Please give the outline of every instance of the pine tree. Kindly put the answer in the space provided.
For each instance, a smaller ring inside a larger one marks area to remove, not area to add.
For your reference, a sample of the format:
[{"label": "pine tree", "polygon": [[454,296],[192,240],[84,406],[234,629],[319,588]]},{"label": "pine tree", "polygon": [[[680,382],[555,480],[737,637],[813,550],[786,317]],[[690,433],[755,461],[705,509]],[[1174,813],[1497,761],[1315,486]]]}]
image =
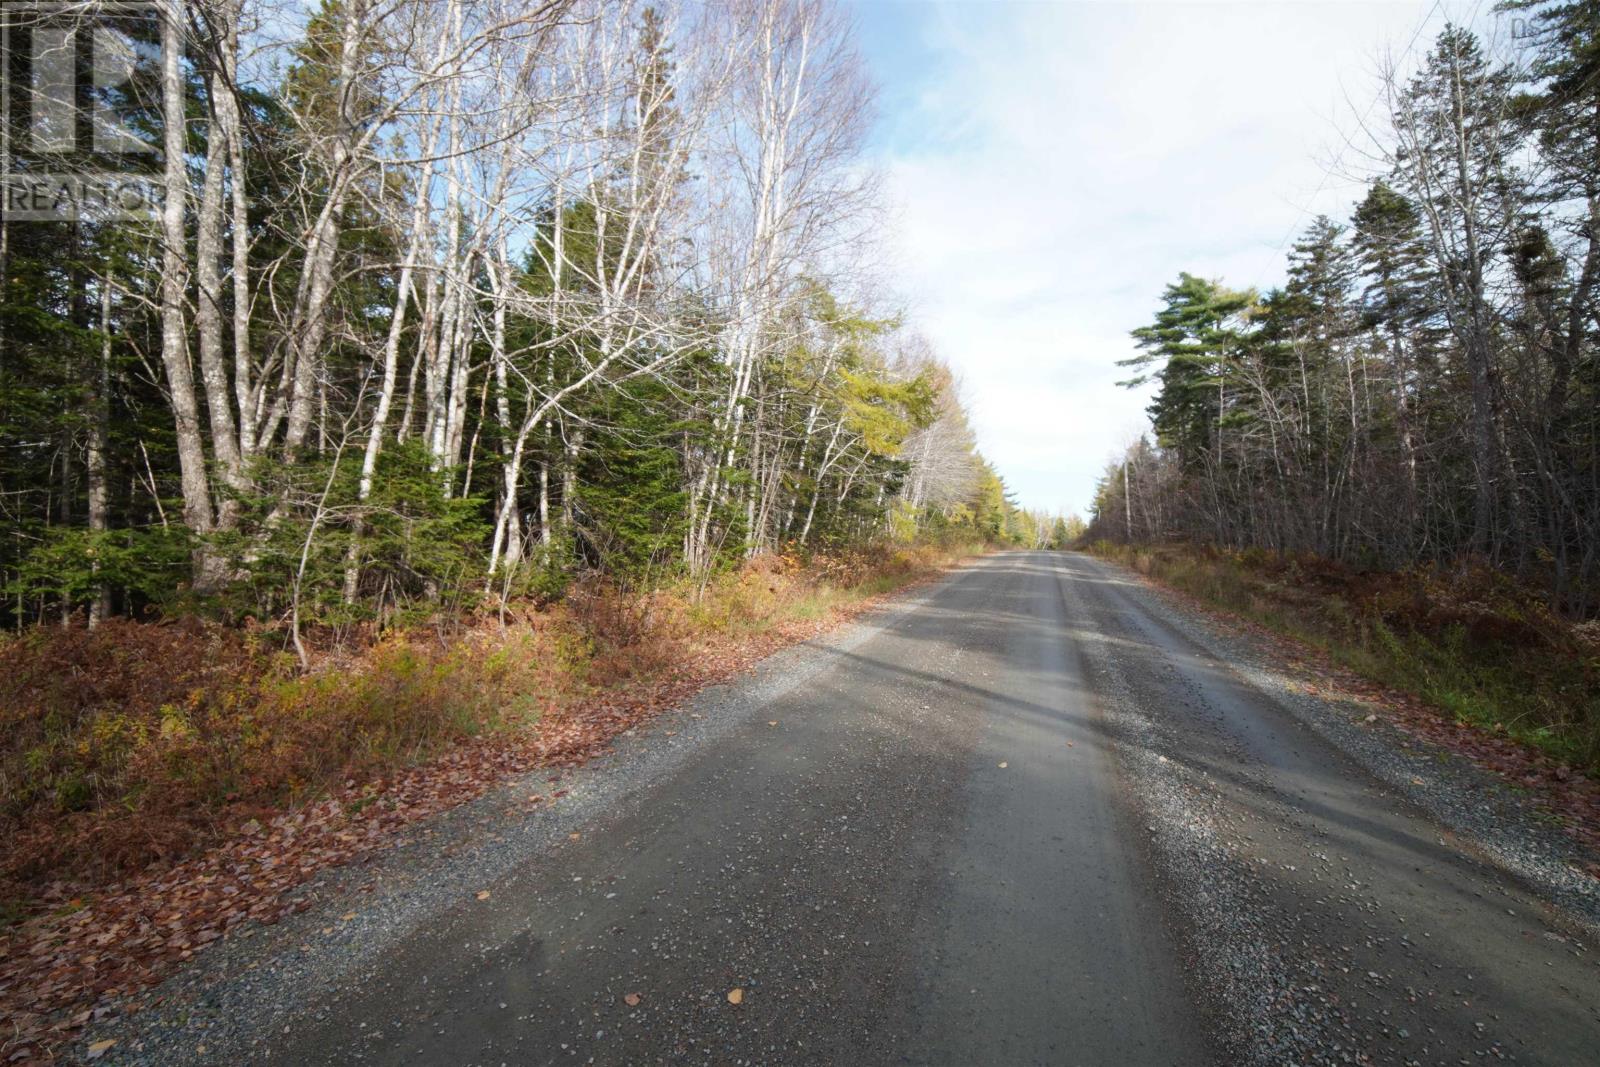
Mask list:
[{"label": "pine tree", "polygon": [[1241,315],[1254,303],[1253,293],[1229,290],[1218,283],[1184,273],[1166,289],[1163,306],[1152,325],[1135,329],[1132,335],[1143,354],[1117,363],[1121,366],[1142,369],[1160,363],[1154,373],[1143,373],[1121,384],[1132,387],[1156,377],[1161,387],[1149,410],[1158,437],[1163,446],[1175,449],[1185,462],[1196,462],[1203,451],[1218,446],[1220,422],[1227,412],[1228,387],[1242,324]]}]

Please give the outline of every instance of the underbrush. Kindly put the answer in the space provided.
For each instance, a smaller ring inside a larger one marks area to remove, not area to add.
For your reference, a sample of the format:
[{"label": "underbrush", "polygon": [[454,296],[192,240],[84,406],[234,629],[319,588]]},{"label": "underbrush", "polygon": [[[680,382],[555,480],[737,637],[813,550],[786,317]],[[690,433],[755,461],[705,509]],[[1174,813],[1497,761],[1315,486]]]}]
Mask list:
[{"label": "underbrush", "polygon": [[738,571],[725,575],[709,585],[684,608],[691,625],[729,634],[760,634],[787,620],[820,617],[837,608],[890,591],[940,569],[950,561],[978,550],[970,547],[945,548],[923,545],[865,547],[843,555],[768,554],[756,558]]},{"label": "underbrush", "polygon": [[219,821],[240,821],[259,811],[299,803],[343,779],[363,778],[424,757],[451,741],[525,721],[534,714],[526,696],[556,682],[559,660],[556,635],[526,626],[495,635],[473,632],[447,642],[416,634],[391,635],[356,654],[326,657],[306,673],[267,636],[209,624],[145,625],[112,620],[96,629],[35,630],[0,645],[0,818],[6,843],[0,850],[0,878],[18,883],[65,876],[98,880],[182,853],[209,835]]},{"label": "underbrush", "polygon": [[815,621],[931,573],[970,550],[880,546],[841,556],[763,556],[698,588],[683,584],[640,593],[597,580],[578,584],[557,605],[514,604],[502,615],[384,634],[359,647],[323,645],[303,671],[278,632],[183,619],[154,625],[112,620],[97,627],[42,627],[0,639],[0,901],[24,899],[48,881],[92,884],[185,855],[243,822],[434,757],[454,744],[495,731],[536,730],[542,718],[609,690],[648,684],[706,650],[771,637],[789,624]]},{"label": "underbrush", "polygon": [[1573,623],[1551,612],[1540,595],[1490,567],[1421,568],[1403,572],[1364,571],[1315,557],[1278,555],[1257,550],[1234,552],[1186,545],[1124,546],[1101,540],[1089,547],[1091,552],[1123,563],[1160,582],[1324,650],[1335,661],[1375,681],[1414,694],[1462,721],[1528,743],[1592,775],[1600,775],[1600,626]]}]

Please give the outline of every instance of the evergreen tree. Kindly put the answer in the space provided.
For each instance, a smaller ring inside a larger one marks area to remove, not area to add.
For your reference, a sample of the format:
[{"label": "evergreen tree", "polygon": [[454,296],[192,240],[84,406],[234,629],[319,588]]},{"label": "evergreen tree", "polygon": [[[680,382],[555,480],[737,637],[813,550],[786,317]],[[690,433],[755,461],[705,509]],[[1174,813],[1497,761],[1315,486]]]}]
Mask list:
[{"label": "evergreen tree", "polygon": [[[1242,326],[1241,317],[1254,301],[1253,293],[1228,290],[1219,284],[1183,272],[1177,282],[1168,286],[1154,324],[1132,331],[1141,355],[1118,362],[1119,366],[1143,369],[1160,362],[1154,376],[1161,386],[1149,410],[1162,446],[1172,448],[1187,462],[1197,461],[1203,451],[1217,444],[1219,426],[1227,407],[1227,392]],[[1122,384],[1130,387],[1142,384],[1153,375],[1144,372]]]}]

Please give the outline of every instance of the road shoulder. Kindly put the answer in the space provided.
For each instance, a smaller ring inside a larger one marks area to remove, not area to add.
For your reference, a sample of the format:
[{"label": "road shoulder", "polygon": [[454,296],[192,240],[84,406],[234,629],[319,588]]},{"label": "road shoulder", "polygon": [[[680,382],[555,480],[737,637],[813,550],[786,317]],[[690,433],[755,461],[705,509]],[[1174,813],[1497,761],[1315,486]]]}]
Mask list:
[{"label": "road shoulder", "polygon": [[1573,838],[1529,794],[1456,752],[1405,729],[1400,718],[1390,716],[1382,702],[1329,687],[1328,676],[1286,656],[1284,639],[1269,639],[1223,613],[1201,608],[1122,565],[1100,560],[1099,564],[1120,576],[1119,593],[1136,601],[1155,617],[1232,668],[1239,678],[1274,702],[1395,793],[1420,808],[1471,849],[1565,913],[1591,936],[1600,936],[1600,877],[1600,856]]},{"label": "road shoulder", "polygon": [[[588,824],[620,813],[711,745],[758,714],[762,707],[830,667],[970,571],[970,563],[894,597],[834,631],[777,651],[731,682],[710,686],[685,703],[620,737],[613,752],[570,770],[539,769],[509,779],[474,800],[405,828],[391,845],[347,865],[328,869],[295,890],[292,898],[305,907],[274,926],[252,926],[229,937],[138,998],[145,1006],[135,1012],[126,999],[85,1034],[80,1050],[113,1040],[102,1062],[198,1063],[247,1058],[270,1035],[284,1035],[320,1015],[329,999],[371,978],[375,962],[434,918],[529,862],[560,864],[562,851]],[[535,794],[554,799],[531,805],[527,798]]]}]

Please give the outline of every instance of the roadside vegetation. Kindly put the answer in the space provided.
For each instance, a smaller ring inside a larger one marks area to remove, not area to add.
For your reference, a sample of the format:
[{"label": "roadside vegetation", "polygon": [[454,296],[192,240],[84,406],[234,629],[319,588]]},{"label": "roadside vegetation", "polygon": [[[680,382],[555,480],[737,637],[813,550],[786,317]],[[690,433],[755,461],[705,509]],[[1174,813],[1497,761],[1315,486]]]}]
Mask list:
[{"label": "roadside vegetation", "polygon": [[1149,429],[1109,464],[1098,489],[1088,536],[1096,549],[1186,592],[1318,645],[1369,677],[1419,695],[1456,718],[1533,744],[1574,766],[1600,770],[1600,217],[1600,95],[1593,5],[1511,0],[1499,10],[1528,31],[1506,50],[1459,25],[1446,25],[1412,71],[1385,67],[1363,149],[1375,165],[1347,223],[1318,216],[1289,250],[1285,285],[1263,293],[1184,273],[1165,288],[1150,324],[1135,329],[1130,386],[1153,384]]},{"label": "roadside vegetation", "polygon": [[15,1061],[80,1029],[86,1002],[140,989],[241,922],[281,919],[294,886],[520,771],[578,764],[659,710],[983,546],[1061,544],[1071,533],[1060,519],[1020,509],[976,445],[958,379],[903,313],[872,250],[882,208],[861,151],[873,96],[844,13],[826,0],[752,0],[710,5],[667,0],[320,0],[288,9],[264,0],[188,0],[182,25],[119,15],[139,92],[95,91],[94,116],[161,143],[159,218],[0,221],[0,927],[0,1056]]},{"label": "roadside vegetation", "polygon": [[14,916],[41,886],[61,879],[89,889],[154,864],[173,862],[246,824],[412,767],[468,741],[539,742],[550,760],[590,749],[630,723],[589,715],[594,708],[635,700],[657,707],[697,680],[714,677],[726,659],[813,633],[875,597],[931,575],[983,546],[951,539],[941,546],[878,545],[829,556],[763,555],[700,586],[682,580],[633,591],[597,575],[550,604],[529,603],[318,647],[307,670],[274,631],[182,617],[155,624],[110,620],[98,627],[39,627],[0,639],[0,886]]},{"label": "roadside vegetation", "polygon": [[206,620],[190,612],[158,621],[38,626],[0,638],[0,1013],[11,1025],[5,1050],[53,1048],[83,1027],[90,1005],[141,992],[240,923],[275,923],[310,904],[296,889],[330,866],[357,861],[405,827],[473,799],[524,772],[541,771],[511,802],[533,807],[561,803],[560,775],[608,748],[615,738],[783,646],[818,635],[895,592],[989,546],[984,539],[953,534],[915,544],[883,541],[824,554],[766,553],[700,581],[681,575],[638,587],[597,572],[572,582],[559,597],[480,601],[478,611],[443,613],[405,627],[356,632],[325,625],[305,633],[309,666],[290,648],[284,628]]},{"label": "roadside vegetation", "polygon": [[94,114],[165,137],[160,219],[0,220],[0,766],[0,882],[107,878],[183,854],[253,811],[279,809],[438,754],[461,740],[546,727],[562,710],[671,675],[713,645],[751,640],[794,619],[818,620],[923,573],[961,545],[1058,541],[1060,522],[1019,509],[976,445],[957,378],[900,311],[863,242],[880,206],[859,154],[871,97],[845,16],[825,1],[761,0],[724,5],[618,0],[321,0],[286,13],[261,0],[190,0],[183,25],[133,19],[116,24],[140,55],[172,59],[133,72],[145,92],[96,96]]},{"label": "roadside vegetation", "polygon": [[1552,611],[1539,590],[1528,589],[1486,564],[1461,568],[1423,567],[1401,572],[1365,570],[1308,555],[1278,555],[1255,549],[1232,551],[1183,544],[1125,545],[1101,539],[1088,545],[1093,554],[1125,564],[1162,584],[1324,651],[1331,660],[1373,681],[1416,696],[1459,721],[1535,747],[1560,762],[1600,778],[1600,625],[1572,621]]}]

